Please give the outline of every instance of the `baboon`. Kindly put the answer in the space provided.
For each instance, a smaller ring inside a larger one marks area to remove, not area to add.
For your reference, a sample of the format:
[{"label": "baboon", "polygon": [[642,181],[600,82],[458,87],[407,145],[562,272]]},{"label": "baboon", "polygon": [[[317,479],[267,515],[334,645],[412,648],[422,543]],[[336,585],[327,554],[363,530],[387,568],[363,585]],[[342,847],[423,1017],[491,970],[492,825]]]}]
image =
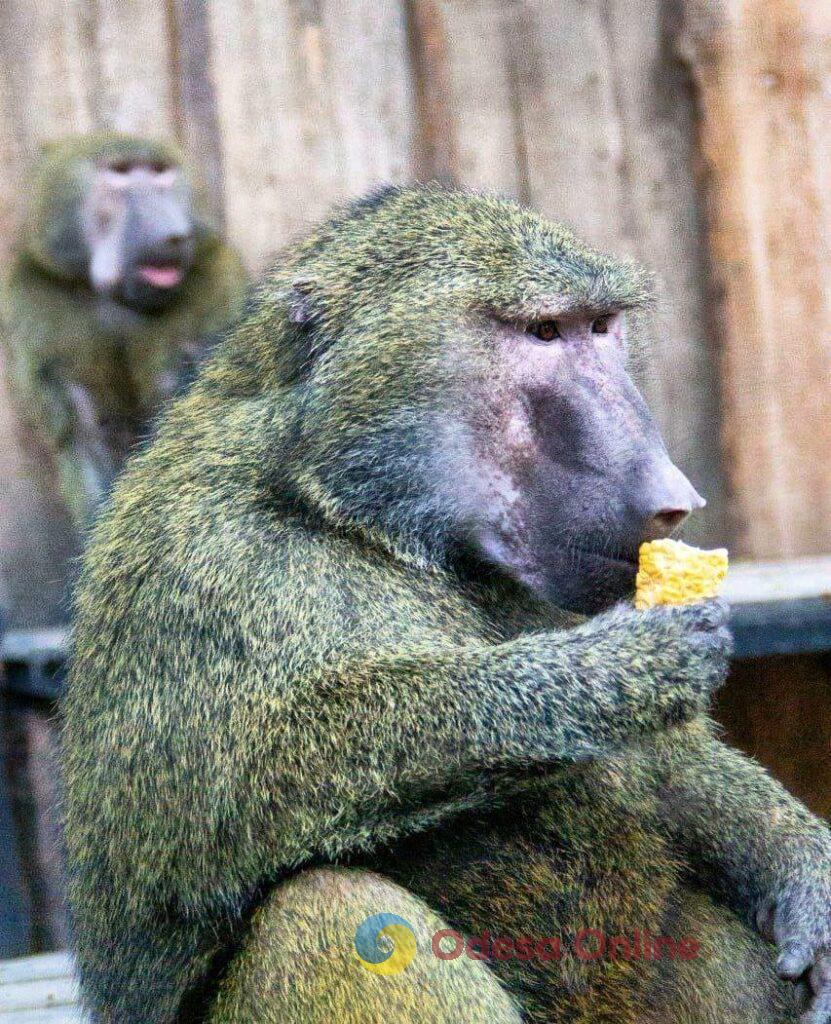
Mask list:
[{"label": "baboon", "polygon": [[[93,536],[78,594],[74,657],[65,704],[66,831],[78,959],[84,992],[99,1021],[318,1024],[570,1022],[661,1024],[770,1024],[796,1020],[800,987],[818,1024],[831,1014],[831,833],[750,760],[720,743],[705,711],[725,674],[731,645],[721,602],[637,612],[630,603],[639,542],[671,533],[702,500],[671,460],[626,368],[626,353],[648,327],[649,277],[509,201],[429,186],[387,188],[347,207],[286,251],[253,292],[247,313],[220,341],[191,390],[168,410],[153,445],[132,460]],[[648,934],[698,944],[694,958],[579,957],[571,943],[587,927],[597,938]],[[414,935],[417,955],[396,974],[369,969],[389,956],[383,931],[367,951],[366,920],[377,916]],[[501,956],[447,958],[443,930],[501,938]],[[529,956],[522,937],[560,937],[566,954]]]},{"label": "baboon", "polygon": [[186,380],[208,338],[226,324],[240,305],[246,278],[239,256],[224,243],[195,198],[181,154],[174,145],[118,134],[72,137],[48,147],[35,171],[31,203],[3,297],[1,321],[9,353],[11,383],[25,417],[55,457],[61,492],[77,526],[82,531],[127,456],[161,406]]}]

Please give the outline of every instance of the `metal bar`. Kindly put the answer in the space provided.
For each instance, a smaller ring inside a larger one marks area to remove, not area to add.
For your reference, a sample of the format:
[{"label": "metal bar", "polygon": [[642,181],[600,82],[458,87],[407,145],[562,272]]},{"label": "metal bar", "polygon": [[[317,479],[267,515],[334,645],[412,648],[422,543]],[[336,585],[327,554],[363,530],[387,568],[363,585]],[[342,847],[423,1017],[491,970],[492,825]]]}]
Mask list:
[{"label": "metal bar", "polygon": [[18,696],[37,699],[54,700],[60,695],[65,671],[66,659],[69,647],[69,629],[61,627],[32,631],[10,631],[0,641],[0,667],[5,666],[5,683],[7,691]]},{"label": "metal bar", "polygon": [[822,599],[831,604],[831,556],[817,556],[776,562],[736,562],[731,564],[725,583],[725,597],[733,606],[771,602],[783,603]]},{"label": "metal bar", "polygon": [[731,624],[734,633],[736,658],[760,657],[777,654],[799,654],[818,653],[831,651],[831,602],[820,598],[801,601],[773,601],[733,605]]},{"label": "metal bar", "polygon": [[30,952],[32,931],[30,898],[24,879],[18,848],[16,830],[12,811],[7,766],[5,732],[0,727],[0,958],[16,957]]}]

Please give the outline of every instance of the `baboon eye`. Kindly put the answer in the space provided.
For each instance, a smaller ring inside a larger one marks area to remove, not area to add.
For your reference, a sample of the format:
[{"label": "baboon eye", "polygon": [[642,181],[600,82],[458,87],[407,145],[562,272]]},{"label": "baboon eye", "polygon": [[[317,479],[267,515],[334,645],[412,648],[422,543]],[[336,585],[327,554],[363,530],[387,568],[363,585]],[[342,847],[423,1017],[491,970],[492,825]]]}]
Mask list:
[{"label": "baboon eye", "polygon": [[159,160],[161,161],[156,161],[150,164],[151,171],[155,174],[160,175],[165,173],[171,169],[171,165],[169,163]]},{"label": "baboon eye", "polygon": [[592,332],[595,334],[604,335],[609,332],[611,317],[607,315],[595,319],[592,324]]},{"label": "baboon eye", "polygon": [[124,175],[129,174],[132,169],[132,164],[126,160],[120,160],[110,164],[109,170],[117,174]]},{"label": "baboon eye", "polygon": [[545,320],[547,321],[532,322],[526,327],[527,332],[533,335],[543,342],[549,342],[561,337],[557,322],[553,320]]}]

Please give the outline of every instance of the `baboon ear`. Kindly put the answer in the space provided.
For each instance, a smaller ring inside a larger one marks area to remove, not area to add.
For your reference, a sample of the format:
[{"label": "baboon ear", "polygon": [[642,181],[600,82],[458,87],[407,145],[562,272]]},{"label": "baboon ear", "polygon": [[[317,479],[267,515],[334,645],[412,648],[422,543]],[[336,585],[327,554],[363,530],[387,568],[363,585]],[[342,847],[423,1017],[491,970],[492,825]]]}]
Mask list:
[{"label": "baboon ear", "polygon": [[318,284],[316,279],[308,277],[299,277],[292,282],[288,298],[288,315],[291,323],[302,326],[312,323],[315,319],[314,294]]},{"label": "baboon ear", "polygon": [[289,323],[296,329],[287,331],[280,352],[286,382],[295,382],[302,379],[310,373],[316,361],[334,340],[327,336],[325,330],[321,285],[318,279],[301,275],[293,280],[283,296]]}]

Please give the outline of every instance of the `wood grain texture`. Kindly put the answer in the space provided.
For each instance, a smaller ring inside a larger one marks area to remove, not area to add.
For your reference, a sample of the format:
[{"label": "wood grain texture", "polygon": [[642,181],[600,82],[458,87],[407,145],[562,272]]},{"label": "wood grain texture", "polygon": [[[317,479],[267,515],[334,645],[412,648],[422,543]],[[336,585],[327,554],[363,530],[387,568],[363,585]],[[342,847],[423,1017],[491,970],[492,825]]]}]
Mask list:
[{"label": "wood grain texture", "polygon": [[220,227],[224,221],[224,169],[216,98],[211,75],[211,47],[207,6],[203,0],[170,0],[168,21],[171,61],[171,86],[176,135],[189,157],[197,178],[204,189],[208,206]]},{"label": "wood grain texture", "polygon": [[384,181],[406,180],[412,173],[414,101],[409,71],[406,23],[402,6],[392,0],[343,4],[330,0],[316,4],[299,0],[230,0],[210,7],[212,75],[217,91],[218,115],[225,162],[226,200],[229,229],[254,266],[259,266],[291,235],[324,214],[332,203],[360,193]]},{"label": "wood grain texture", "polygon": [[441,0],[437,7],[441,21],[446,50],[449,115],[447,130],[452,132],[452,144],[455,156],[453,172],[458,183],[477,189],[496,192],[521,200],[526,200],[525,161],[522,152],[509,37],[514,23],[514,5],[496,0]]},{"label": "wood grain texture", "polygon": [[153,136],[170,134],[174,129],[173,91],[167,0],[120,0],[116,3],[84,4],[86,11],[94,11],[96,16],[89,19],[98,59],[96,98],[96,120],[100,126],[132,131]]},{"label": "wood grain texture", "polygon": [[727,685],[717,698],[716,716],[726,729],[726,740],[758,759],[795,795],[821,816],[831,819],[831,773],[827,770],[831,760],[831,659],[827,654],[796,658],[788,657],[749,660],[735,664]]},{"label": "wood grain texture", "polygon": [[[640,259],[658,272],[660,298],[653,343],[639,365],[640,380],[675,457],[711,502],[690,533],[695,541],[727,543],[743,556],[790,556],[831,551],[831,387],[831,152],[828,6],[805,0],[404,0],[142,0],[8,0],[0,6],[0,265],[7,258],[25,197],[19,186],[42,141],[66,132],[110,127],[177,136],[202,174],[211,207],[256,270],[287,240],[338,202],[384,181],[438,177],[509,195],[572,224],[593,242]],[[0,535],[0,563],[0,585],[17,596],[29,583],[8,580],[32,557],[31,578],[39,587],[69,545],[36,456],[18,452],[20,429],[6,410],[0,440],[12,483],[0,482]],[[50,596],[48,613],[15,625],[45,625],[56,608]]]},{"label": "wood grain texture", "polygon": [[25,141],[24,156],[33,157],[40,142],[71,132],[113,127],[153,134],[169,132],[172,126],[171,92],[166,8],[164,0],[121,0],[117,3],[92,3],[87,0],[39,0],[34,4],[23,0],[4,0],[0,23],[0,49],[10,101],[7,113],[14,134]]},{"label": "wood grain texture", "polygon": [[437,180],[451,183],[457,179],[458,157],[454,130],[448,42],[445,23],[439,0],[405,0],[415,108],[413,170],[415,178],[422,181]]},{"label": "wood grain texture", "polygon": [[745,555],[764,558],[831,551],[831,192],[828,167],[831,142],[831,7],[808,0],[749,0],[741,5],[730,0],[690,0],[682,39],[700,95],[702,149],[706,162],[712,257],[723,297],[720,305],[725,444],[740,548]]},{"label": "wood grain texture", "polygon": [[10,960],[0,962],[0,1023],[5,1024],[80,1024],[89,1018],[78,1009],[78,996],[71,958],[63,952]]},{"label": "wood grain texture", "polygon": [[691,540],[723,543],[728,536],[719,443],[719,391],[713,359],[707,259],[694,170],[694,113],[684,68],[670,45],[674,5],[662,0],[565,0],[557,5],[545,0],[504,3],[445,0],[428,11],[443,44],[438,70],[448,78],[454,172],[461,183],[514,196],[554,218],[566,221],[597,245],[635,257],[658,272],[659,300],[650,345],[638,360],[638,378],[661,424],[671,452],[710,501],[707,512],[690,525]]}]

